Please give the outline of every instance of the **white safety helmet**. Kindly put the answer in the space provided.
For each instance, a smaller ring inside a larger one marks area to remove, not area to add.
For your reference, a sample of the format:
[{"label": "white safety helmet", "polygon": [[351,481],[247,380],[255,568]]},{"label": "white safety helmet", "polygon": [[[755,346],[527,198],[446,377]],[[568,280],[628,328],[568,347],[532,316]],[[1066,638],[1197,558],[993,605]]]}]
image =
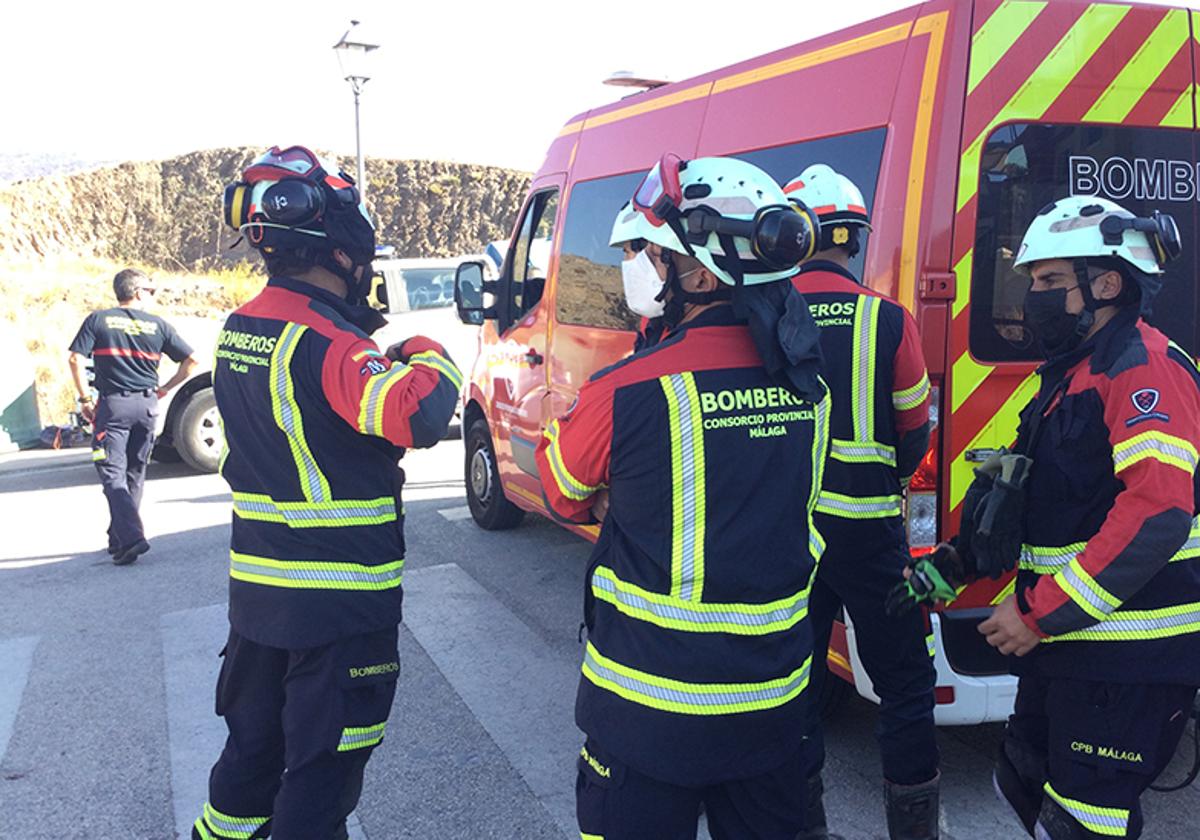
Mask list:
[{"label": "white safety helmet", "polygon": [[825,164],[818,163],[809,166],[797,177],[788,182],[783,191],[789,200],[799,200],[818,216],[823,226],[834,224],[857,225],[870,230],[869,217],[861,190],[848,178]]},{"label": "white safety helmet", "polygon": [[1166,264],[1181,253],[1181,244],[1178,228],[1172,216],[1155,211],[1149,218],[1138,217],[1110,200],[1093,196],[1072,196],[1052,203],[1041,210],[1027,229],[1016,256],[1014,268],[1028,274],[1033,263],[1049,259],[1118,258],[1146,275],[1162,274]]},{"label": "white safety helmet", "polygon": [[805,207],[790,204],[777,182],[756,166],[734,158],[713,157],[684,161],[668,153],[649,172],[630,200],[617,215],[609,239],[612,246],[642,238],[671,251],[693,256],[724,283],[753,285],[784,279],[795,274],[797,264],[812,255],[819,233],[819,222]]}]

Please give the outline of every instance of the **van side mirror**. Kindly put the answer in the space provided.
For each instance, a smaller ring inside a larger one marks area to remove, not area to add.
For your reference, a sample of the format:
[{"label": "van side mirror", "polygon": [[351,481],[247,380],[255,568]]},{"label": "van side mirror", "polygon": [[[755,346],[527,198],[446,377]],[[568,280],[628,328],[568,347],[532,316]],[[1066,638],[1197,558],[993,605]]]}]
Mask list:
[{"label": "van side mirror", "polygon": [[460,264],[456,269],[454,288],[455,303],[460,320],[464,323],[472,325],[480,325],[487,319],[495,319],[497,315],[495,306],[484,306],[484,293],[495,295],[497,282],[485,280],[483,261],[468,261]]}]

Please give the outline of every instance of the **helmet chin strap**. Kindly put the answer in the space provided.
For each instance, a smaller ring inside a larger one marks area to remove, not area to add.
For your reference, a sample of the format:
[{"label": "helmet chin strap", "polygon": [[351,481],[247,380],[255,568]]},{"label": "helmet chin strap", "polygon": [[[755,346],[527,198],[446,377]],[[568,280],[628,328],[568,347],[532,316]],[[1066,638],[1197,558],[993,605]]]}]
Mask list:
[{"label": "helmet chin strap", "polygon": [[346,297],[347,302],[353,305],[359,305],[364,304],[370,291],[370,283],[371,279],[365,272],[361,279],[356,276],[356,271],[363,265],[352,261],[348,269],[341,265],[333,255],[332,251],[328,251],[319,256],[317,261],[319,265],[339,277],[345,283],[347,292]]},{"label": "helmet chin strap", "polygon": [[[705,305],[731,299],[731,289],[723,284],[708,292],[692,292],[684,289],[674,259],[667,257],[667,278],[656,300],[664,302],[663,322],[668,331],[673,330],[682,320],[685,314],[686,304]],[[696,271],[703,270],[697,267]]]}]

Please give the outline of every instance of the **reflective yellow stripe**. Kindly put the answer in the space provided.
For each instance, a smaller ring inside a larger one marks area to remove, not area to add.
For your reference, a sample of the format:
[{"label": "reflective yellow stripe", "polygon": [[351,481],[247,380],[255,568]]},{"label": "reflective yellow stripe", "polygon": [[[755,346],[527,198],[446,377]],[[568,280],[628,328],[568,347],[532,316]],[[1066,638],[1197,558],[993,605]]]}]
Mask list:
[{"label": "reflective yellow stripe", "polygon": [[[1040,575],[1056,575],[1067,567],[1086,547],[1086,542],[1079,542],[1060,547],[1022,545],[1019,568]],[[1193,519],[1188,539],[1180,549],[1170,558],[1169,562],[1176,562],[1200,557],[1200,517]]]},{"label": "reflective yellow stripe", "polygon": [[433,368],[450,380],[456,390],[461,389],[463,380],[462,374],[454,364],[444,357],[434,351],[430,350],[415,354],[409,358],[409,365],[421,365]]},{"label": "reflective yellow stripe", "polygon": [[813,477],[807,507],[810,514],[810,529],[811,527],[811,513],[815,508],[823,482],[826,459],[831,445],[830,430],[831,399],[827,385],[822,379],[821,383],[825,390],[824,394],[819,402],[814,404],[814,420],[811,453],[813,469]]},{"label": "reflective yellow stripe", "polygon": [[927,372],[923,372],[920,381],[909,388],[892,392],[893,407],[898,411],[910,410],[919,407],[924,401],[930,392],[930,384]]},{"label": "reflective yellow stripe", "polygon": [[307,327],[289,322],[284,327],[271,355],[269,370],[273,416],[276,424],[285,434],[298,472],[301,488],[307,501],[328,501],[331,495],[328,482],[319,467],[305,439],[302,417],[299,404],[295,400],[294,385],[290,370],[290,365],[300,339]]},{"label": "reflective yellow stripe", "polygon": [[1195,447],[1185,439],[1157,431],[1148,431],[1120,443],[1113,447],[1114,473],[1118,474],[1136,463],[1149,458],[1185,471],[1190,475],[1195,472],[1200,458]]},{"label": "reflective yellow stripe", "polygon": [[402,580],[404,559],[373,565],[355,563],[311,560],[287,561],[230,551],[230,577],[241,581],[284,588],[379,591],[399,587]]},{"label": "reflective yellow stripe", "polygon": [[580,836],[582,840],[605,840],[604,835],[590,834],[585,832],[581,832]]},{"label": "reflective yellow stripe", "polygon": [[660,377],[659,382],[667,401],[670,431],[672,474],[672,595],[685,600],[699,601],[702,597],[705,569],[705,457],[701,407],[693,374],[689,372]]},{"label": "reflective yellow stripe", "polygon": [[852,519],[875,519],[899,516],[901,511],[901,496],[856,497],[825,491],[821,491],[816,508],[818,512],[837,517]]},{"label": "reflective yellow stripe", "polygon": [[93,451],[91,458],[93,462],[101,461],[106,459],[106,451],[102,449],[97,449]]},{"label": "reflective yellow stripe", "polygon": [[198,818],[195,822],[193,826],[201,840],[219,840],[208,829],[203,820],[203,818]]},{"label": "reflective yellow stripe", "polygon": [[1167,638],[1200,632],[1200,603],[1187,603],[1155,610],[1116,610],[1092,627],[1044,639],[1042,643],[1052,643],[1068,641],[1133,641]]},{"label": "reflective yellow stripe", "polygon": [[1055,580],[1072,601],[1081,609],[1098,620],[1103,620],[1115,609],[1121,605],[1120,601],[1105,590],[1084,570],[1076,557],[1063,569],[1055,575]]},{"label": "reflective yellow stripe", "polygon": [[1083,827],[1094,833],[1107,836],[1125,837],[1127,833],[1129,814],[1128,810],[1116,808],[1096,806],[1063,796],[1056,791],[1048,781],[1044,786],[1045,792],[1070,814]]},{"label": "reflective yellow stripe", "polygon": [[340,500],[325,502],[278,501],[267,495],[233,492],[233,513],[243,519],[283,523],[292,528],[335,527],[383,524],[396,521],[395,498],[383,497],[365,500]]},{"label": "reflective yellow stripe", "polygon": [[808,588],[788,597],[765,603],[717,603],[694,601],[651,591],[620,579],[612,569],[599,565],[593,574],[591,585],[593,594],[600,600],[607,602],[629,617],[670,629],[702,633],[716,632],[740,635],[765,635],[789,629],[801,621],[808,613]]},{"label": "reflective yellow stripe", "polygon": [[871,296],[862,296],[855,313],[851,356],[852,364],[851,405],[855,441],[874,441],[874,397],[876,362],[876,338],[880,305],[879,299]]},{"label": "reflective yellow stripe", "polygon": [[926,635],[926,643],[928,655],[933,659],[936,655],[936,642],[934,634],[931,633]]},{"label": "reflective yellow stripe", "polygon": [[878,463],[893,467],[897,466],[895,447],[876,442],[862,442],[831,439],[829,449],[829,457],[845,463]]},{"label": "reflective yellow stripe", "polygon": [[586,499],[604,485],[593,486],[585,484],[574,476],[568,469],[562,454],[559,442],[560,425],[559,420],[555,419],[549,424],[543,436],[549,441],[546,450],[552,473],[560,493],[567,498],[579,501]]},{"label": "reflective yellow stripe", "polygon": [[[203,817],[201,822],[208,828],[217,833],[220,838],[230,838],[234,840],[247,840],[271,818],[269,816],[253,817],[238,817],[225,814],[214,808],[211,804],[206,802],[203,808]],[[201,836],[210,836],[201,831]]]},{"label": "reflective yellow stripe", "polygon": [[811,655],[792,673],[776,679],[753,683],[690,683],[654,675],[625,666],[601,655],[589,640],[582,668],[584,677],[594,684],[634,703],[663,711],[693,715],[718,715],[751,712],[779,707],[799,697],[808,685],[812,661]]},{"label": "reflective yellow stripe", "polygon": [[970,56],[970,64],[967,91],[969,95],[1011,48],[1017,39],[1046,7],[1047,2],[1024,2],[1020,0],[1005,0],[991,15],[973,35]]},{"label": "reflective yellow stripe", "polygon": [[384,438],[384,423],[387,394],[401,380],[411,373],[412,368],[396,362],[390,369],[367,378],[360,402],[358,428],[362,433]]},{"label": "reflective yellow stripe", "polygon": [[367,727],[351,727],[343,729],[337,749],[342,752],[374,746],[381,742],[384,736],[387,721]]},{"label": "reflective yellow stripe", "polygon": [[1154,30],[1084,116],[1083,121],[1107,122],[1122,123],[1133,108],[1164,70],[1188,38],[1189,28],[1186,10],[1176,9],[1167,12]]}]

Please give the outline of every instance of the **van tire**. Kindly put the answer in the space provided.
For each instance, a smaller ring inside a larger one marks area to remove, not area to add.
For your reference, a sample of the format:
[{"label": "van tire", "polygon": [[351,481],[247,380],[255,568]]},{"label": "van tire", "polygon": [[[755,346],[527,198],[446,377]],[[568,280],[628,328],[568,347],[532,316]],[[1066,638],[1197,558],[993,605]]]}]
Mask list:
[{"label": "van tire", "polygon": [[184,462],[199,472],[214,473],[218,471],[221,451],[224,445],[222,432],[220,428],[214,391],[210,386],[192,393],[180,414],[172,434],[172,445]]},{"label": "van tire", "polygon": [[465,437],[465,454],[464,471],[467,500],[473,519],[484,530],[506,530],[516,527],[524,519],[525,511],[510,502],[503,493],[489,428],[485,419],[477,419],[471,425]]},{"label": "van tire", "polygon": [[856,693],[854,687],[839,675],[828,669],[822,680],[816,702],[817,709],[820,719],[825,722],[831,721],[837,718],[846,705],[851,695]]}]

